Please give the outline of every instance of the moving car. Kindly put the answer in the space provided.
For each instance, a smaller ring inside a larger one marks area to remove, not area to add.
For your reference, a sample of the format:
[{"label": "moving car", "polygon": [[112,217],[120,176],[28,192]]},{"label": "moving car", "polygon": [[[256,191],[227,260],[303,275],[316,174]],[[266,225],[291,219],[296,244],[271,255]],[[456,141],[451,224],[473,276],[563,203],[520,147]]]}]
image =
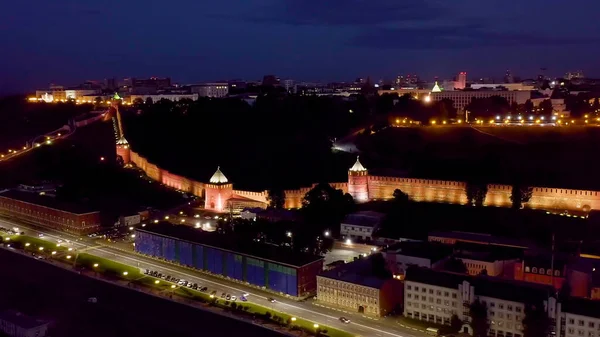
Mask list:
[{"label": "moving car", "polygon": [[339,320],[343,323],[347,324],[350,323],[350,320],[344,317],[340,317]]},{"label": "moving car", "polygon": [[277,301],[273,298],[269,298],[271,297],[267,298],[268,301],[272,303],[275,303]]}]

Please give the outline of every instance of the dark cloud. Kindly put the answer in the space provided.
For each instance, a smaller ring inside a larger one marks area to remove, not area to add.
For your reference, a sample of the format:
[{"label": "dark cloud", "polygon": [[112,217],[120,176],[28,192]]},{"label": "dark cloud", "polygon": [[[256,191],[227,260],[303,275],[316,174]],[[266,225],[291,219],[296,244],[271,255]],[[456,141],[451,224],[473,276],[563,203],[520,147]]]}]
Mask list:
[{"label": "dark cloud", "polygon": [[376,25],[394,22],[419,21],[428,21],[439,17],[444,14],[446,10],[425,0],[405,0],[401,1],[395,0],[277,0],[272,3],[264,5],[258,10],[243,14],[238,16],[226,14],[215,15],[212,17],[236,19],[257,23],[275,23],[302,26],[306,25],[317,26],[338,26],[342,25],[353,26]]},{"label": "dark cloud", "polygon": [[366,29],[347,43],[352,46],[411,50],[434,49],[462,49],[488,47],[512,47],[543,46],[577,45],[597,43],[600,39],[594,38],[550,36],[527,33],[499,32],[490,31],[480,24],[472,24],[468,25],[421,28],[401,28],[397,29],[383,28]]}]

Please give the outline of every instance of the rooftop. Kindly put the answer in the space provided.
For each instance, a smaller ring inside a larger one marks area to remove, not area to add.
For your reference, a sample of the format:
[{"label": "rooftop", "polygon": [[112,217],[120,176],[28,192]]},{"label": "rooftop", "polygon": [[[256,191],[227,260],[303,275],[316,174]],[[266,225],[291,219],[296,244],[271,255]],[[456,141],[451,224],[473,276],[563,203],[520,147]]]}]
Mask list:
[{"label": "rooftop", "polygon": [[528,248],[532,246],[523,240],[504,237],[494,236],[490,234],[478,233],[463,232],[451,231],[447,232],[437,231],[433,231],[429,233],[429,238],[434,237],[439,237],[459,240],[464,242],[481,243],[493,245],[514,247],[521,248]]},{"label": "rooftop", "polygon": [[600,318],[600,301],[591,300],[580,298],[571,297],[563,302],[562,312],[572,313],[573,314],[591,317]]},{"label": "rooftop", "polygon": [[443,259],[451,255],[452,253],[452,248],[446,245],[429,242],[415,242],[404,241],[395,244],[383,250],[382,253],[396,254],[406,256],[429,259],[433,263]]},{"label": "rooftop", "polygon": [[357,155],[357,159],[355,163],[349,170],[353,172],[357,172],[366,171],[368,170],[360,163],[359,158]]},{"label": "rooftop", "polygon": [[446,272],[434,271],[430,269],[415,267],[411,267],[407,270],[405,280],[455,289],[464,281],[468,281],[475,289],[475,295],[482,296],[523,303],[538,303],[542,302],[555,292],[552,287],[533,283],[501,279],[493,277],[481,276],[472,276]]},{"label": "rooftop", "polygon": [[228,179],[225,176],[220,170],[220,167],[218,167],[217,170],[210,179],[210,181],[208,182],[215,184],[223,184],[228,183]]},{"label": "rooftop", "polygon": [[21,328],[26,329],[30,329],[38,327],[47,324],[47,322],[37,320],[14,310],[8,310],[0,312],[0,320],[9,322]]},{"label": "rooftop", "polygon": [[258,243],[252,241],[248,239],[233,235],[226,235],[215,232],[207,232],[187,226],[181,225],[175,225],[165,222],[161,222],[157,224],[151,224],[142,229],[139,228],[135,231],[145,232],[199,244],[244,255],[271,261],[295,267],[300,267],[323,259],[323,257],[309,254],[293,252],[283,247],[273,245]]},{"label": "rooftop", "polygon": [[0,191],[0,197],[3,197],[31,204],[42,206],[48,208],[62,211],[75,214],[84,214],[98,212],[97,210],[93,209],[87,205],[63,201],[47,195],[41,195],[36,192],[27,192],[15,190],[7,190],[3,191]]},{"label": "rooftop", "polygon": [[371,211],[362,211],[347,215],[342,222],[344,224],[348,224],[357,226],[368,227],[376,227],[382,220],[385,216],[385,214],[377,212]]},{"label": "rooftop", "polygon": [[393,279],[391,275],[387,276],[382,276],[374,274],[374,267],[372,262],[372,258],[368,258],[364,259],[360,259],[346,264],[341,264],[336,268],[323,272],[319,276],[355,284],[366,286],[372,288],[381,288],[386,281]]}]

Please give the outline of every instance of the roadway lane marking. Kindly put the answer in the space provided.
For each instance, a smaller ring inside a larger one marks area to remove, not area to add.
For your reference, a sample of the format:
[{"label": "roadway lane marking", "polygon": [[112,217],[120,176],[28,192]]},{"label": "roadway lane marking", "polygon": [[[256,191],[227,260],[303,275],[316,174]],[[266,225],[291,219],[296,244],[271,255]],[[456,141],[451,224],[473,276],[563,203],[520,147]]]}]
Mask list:
[{"label": "roadway lane marking", "polygon": [[[134,261],[138,263],[142,263],[156,268],[170,271],[193,279],[194,278],[222,287],[238,291],[242,293],[246,292],[255,297],[262,299],[267,300],[267,297],[251,293],[250,291],[241,290],[232,286],[205,279],[199,276],[192,275],[183,271],[179,271],[163,266],[158,265],[128,256],[122,255],[121,251],[112,252],[98,247],[97,251],[102,252],[109,255],[118,256],[123,259]],[[294,309],[311,313],[315,315],[337,320],[339,318],[334,316],[289,304],[284,302],[277,302],[283,305]],[[361,327],[370,330],[376,331],[390,336],[401,337],[406,337],[412,335],[400,335],[376,328],[357,323],[351,323],[352,326]],[[72,241],[73,244],[77,244],[86,247],[92,247],[82,242]],[[32,231],[42,233],[41,231],[20,225],[20,227],[26,228]],[[44,233],[45,236],[56,238],[60,238],[60,237]],[[272,310],[277,310],[273,307],[271,307]],[[64,236],[70,236],[69,234]],[[267,305],[266,308],[270,308]]]}]

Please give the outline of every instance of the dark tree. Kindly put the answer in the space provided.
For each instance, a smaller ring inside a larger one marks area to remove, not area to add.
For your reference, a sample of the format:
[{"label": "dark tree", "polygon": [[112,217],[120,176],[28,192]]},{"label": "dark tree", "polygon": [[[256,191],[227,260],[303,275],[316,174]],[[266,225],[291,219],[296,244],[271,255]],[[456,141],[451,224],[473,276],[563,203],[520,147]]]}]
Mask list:
[{"label": "dark tree", "polygon": [[452,272],[465,274],[469,271],[463,261],[454,257],[450,257],[444,264],[444,270]]},{"label": "dark tree", "polygon": [[522,322],[524,329],[524,337],[543,337],[547,336],[551,325],[551,321],[544,309],[544,305],[532,306],[530,305],[525,308],[525,317]]},{"label": "dark tree", "polygon": [[145,100],[145,104],[148,105],[152,105],[153,103],[153,99],[150,97],[149,97]]},{"label": "dark tree", "polygon": [[551,115],[553,111],[553,108],[552,103],[550,99],[546,99],[540,103],[539,108],[541,110],[541,114],[546,115]]},{"label": "dark tree", "polygon": [[338,190],[326,183],[320,183],[308,192],[303,199],[303,206],[302,210],[306,217],[307,221],[311,221],[315,223],[324,225],[331,228],[336,224],[339,228],[339,223],[345,215],[352,211],[354,207],[354,201],[351,195],[347,193],[345,195],[342,190]]},{"label": "dark tree", "polygon": [[473,336],[478,337],[487,337],[488,333],[489,326],[487,314],[487,306],[478,299],[470,305],[469,311],[471,319],[471,326],[473,330]]},{"label": "dark tree", "polygon": [[512,185],[512,190],[510,198],[512,203],[512,209],[521,209],[524,203],[528,202],[532,196],[533,190],[531,187],[523,186],[518,184]]},{"label": "dark tree", "polygon": [[270,189],[268,192],[267,200],[269,204],[269,207],[275,209],[281,209],[284,207],[285,201],[285,193],[283,189]]},{"label": "dark tree", "polygon": [[510,110],[511,114],[515,114],[519,113],[519,106],[517,102],[515,101],[513,101],[510,106]]},{"label": "dark tree", "polygon": [[524,112],[528,114],[532,113],[534,106],[531,100],[529,98],[524,104]]},{"label": "dark tree", "polygon": [[483,269],[482,269],[479,275],[484,276],[488,276],[488,272],[486,268],[485,268]]},{"label": "dark tree", "polygon": [[145,101],[141,98],[139,97],[135,99],[134,99],[133,103],[132,101],[134,107],[139,108],[143,106],[144,102]]},{"label": "dark tree", "polygon": [[459,315],[453,314],[450,321],[450,327],[451,325],[452,332],[456,333],[460,332],[461,328],[463,324],[462,320],[457,316]]},{"label": "dark tree", "polygon": [[410,201],[410,197],[405,193],[399,189],[395,189],[393,193],[393,198],[394,202],[401,204],[405,204],[409,202]]},{"label": "dark tree", "polygon": [[467,182],[466,189],[466,194],[467,200],[469,205],[476,206],[483,206],[488,190],[487,184],[483,183]]},{"label": "dark tree", "polygon": [[600,112],[600,102],[598,98],[596,97],[593,102],[592,107],[592,112],[596,114],[599,112]]},{"label": "dark tree", "polygon": [[94,101],[96,105],[100,105],[102,101],[102,98],[100,97],[96,97]]}]

